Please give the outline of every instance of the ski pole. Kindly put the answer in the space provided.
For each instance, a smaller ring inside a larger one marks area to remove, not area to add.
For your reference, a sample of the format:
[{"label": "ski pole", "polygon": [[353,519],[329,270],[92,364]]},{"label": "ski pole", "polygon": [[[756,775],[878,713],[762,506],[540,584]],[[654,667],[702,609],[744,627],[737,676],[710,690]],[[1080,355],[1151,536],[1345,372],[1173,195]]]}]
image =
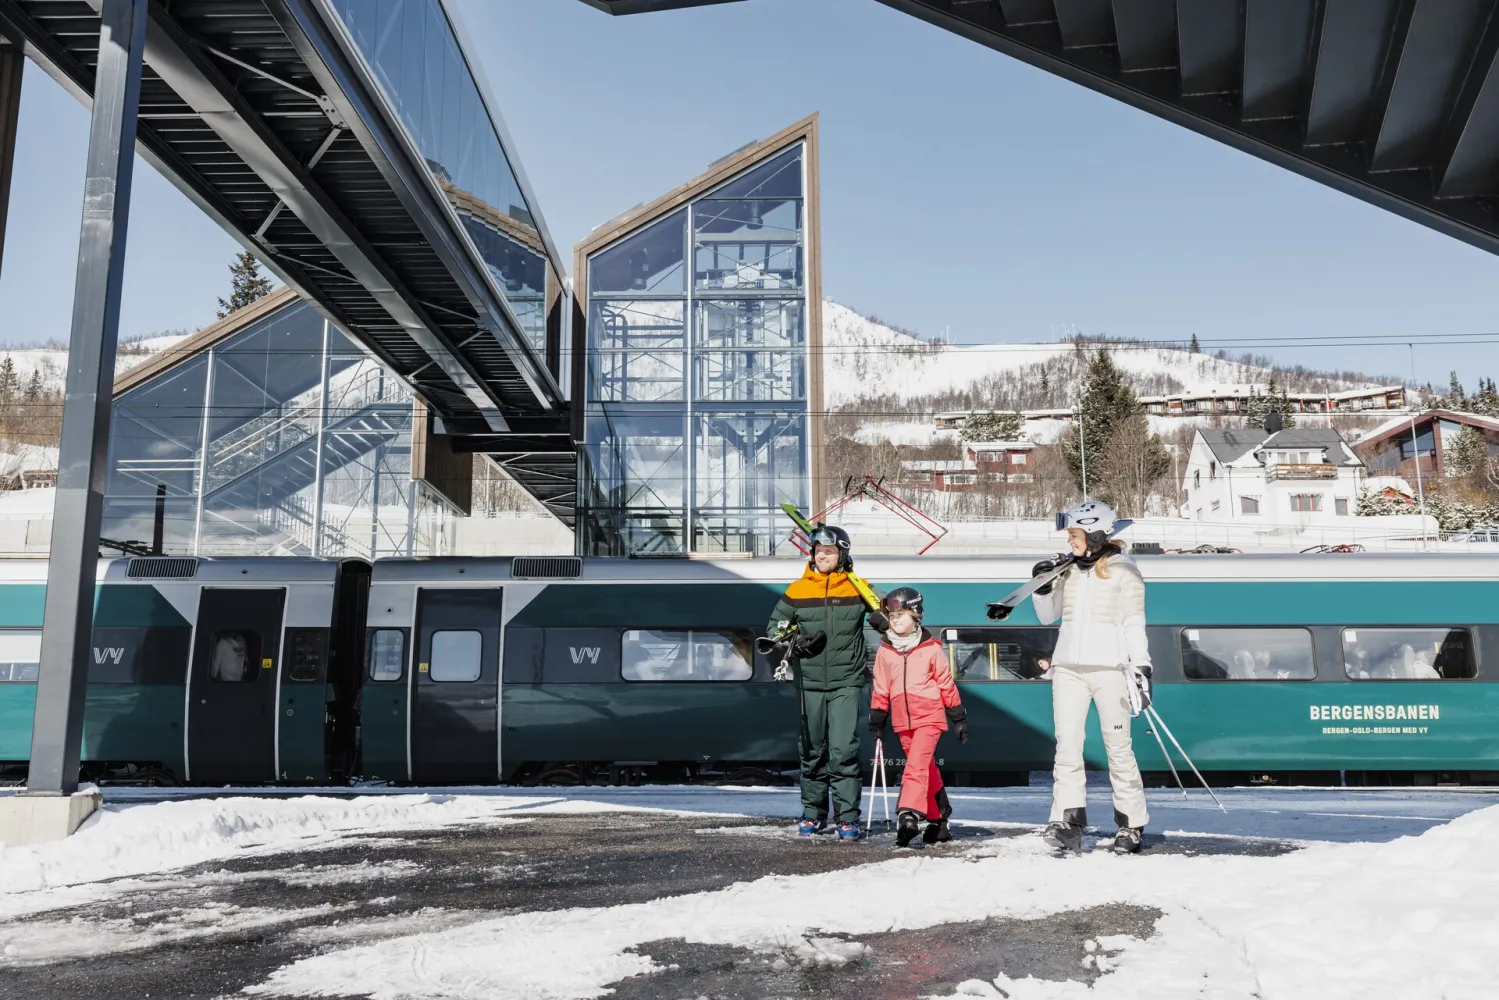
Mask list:
[{"label": "ski pole", "polygon": [[888,793],[888,781],[883,750],[882,738],[877,738],[875,747],[876,763],[876,773],[880,784],[883,806],[884,818],[888,828],[890,821]]},{"label": "ski pole", "polygon": [[1226,816],[1226,809],[1196,767],[1189,756],[1156,710],[1152,707],[1145,709],[1152,721],[1161,728],[1202,784],[1204,788],[1220,809]]},{"label": "ski pole", "polygon": [[1146,710],[1149,729],[1159,746],[1165,760],[1185,799],[1188,797],[1181,779],[1162,740],[1157,726],[1149,719],[1148,709]]}]

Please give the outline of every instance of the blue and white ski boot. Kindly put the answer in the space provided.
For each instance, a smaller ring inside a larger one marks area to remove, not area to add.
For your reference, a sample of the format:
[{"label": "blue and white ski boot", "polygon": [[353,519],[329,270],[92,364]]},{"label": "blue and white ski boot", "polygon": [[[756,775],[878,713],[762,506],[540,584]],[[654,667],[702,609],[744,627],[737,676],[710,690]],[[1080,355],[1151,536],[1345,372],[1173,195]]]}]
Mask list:
[{"label": "blue and white ski boot", "polygon": [[798,825],[798,835],[802,837],[810,837],[824,832],[827,826],[827,822],[825,818],[802,818]]},{"label": "blue and white ski boot", "polygon": [[838,837],[840,841],[849,842],[859,841],[862,837],[862,830],[857,822],[839,822],[837,829]]}]

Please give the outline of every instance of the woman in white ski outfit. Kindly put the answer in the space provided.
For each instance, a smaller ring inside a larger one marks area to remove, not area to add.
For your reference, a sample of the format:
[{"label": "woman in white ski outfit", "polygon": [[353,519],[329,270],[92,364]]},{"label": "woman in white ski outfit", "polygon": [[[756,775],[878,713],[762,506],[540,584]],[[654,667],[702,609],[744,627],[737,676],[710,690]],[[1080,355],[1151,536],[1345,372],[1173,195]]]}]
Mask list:
[{"label": "woman in white ski outfit", "polygon": [[[1124,853],[1137,853],[1148,814],[1141,775],[1132,750],[1131,718],[1149,704],[1151,667],[1145,629],[1145,588],[1139,569],[1110,538],[1116,519],[1114,512],[1102,503],[1085,501],[1068,509],[1059,521],[1066,529],[1074,563],[1053,584],[1040,588],[1033,596],[1034,609],[1041,624],[1062,620],[1051,669],[1056,746],[1053,801],[1045,838],[1054,847],[1080,852],[1086,820],[1086,782],[1083,751],[1089,704],[1097,705],[1113,793],[1114,818],[1119,827],[1112,849]],[[1036,564],[1033,575],[1056,568],[1056,560]]]}]

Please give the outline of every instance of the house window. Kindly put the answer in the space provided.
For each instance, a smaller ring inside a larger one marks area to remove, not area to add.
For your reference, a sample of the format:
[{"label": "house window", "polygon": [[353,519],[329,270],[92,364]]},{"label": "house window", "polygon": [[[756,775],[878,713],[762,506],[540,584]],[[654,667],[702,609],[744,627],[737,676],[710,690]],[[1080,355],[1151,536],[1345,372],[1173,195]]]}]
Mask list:
[{"label": "house window", "polygon": [[1220,509],[1220,501],[1216,500],[1211,502],[1210,508],[1212,512],[1217,513]]},{"label": "house window", "polygon": [[1027,456],[1023,453],[1015,453],[1010,455],[1010,463],[1013,465],[1023,465],[1027,464]]},{"label": "house window", "polygon": [[1349,500],[1342,498],[1338,498],[1334,500],[1335,510],[1335,515],[1340,516],[1348,516],[1349,512]]},{"label": "house window", "polygon": [[944,476],[944,482],[950,485],[970,485],[976,483],[977,479],[976,474],[960,473],[951,473]]},{"label": "house window", "polygon": [[1295,494],[1290,497],[1292,512],[1317,512],[1322,510],[1322,494]]},{"label": "house window", "polygon": [[1193,487],[1200,487],[1200,471],[1193,472]]},{"label": "house window", "polygon": [[1257,497],[1241,496],[1241,513],[1256,515],[1260,513],[1260,499]]},{"label": "house window", "polygon": [[1209,478],[1211,482],[1216,479],[1216,462],[1210,462],[1209,469]]}]

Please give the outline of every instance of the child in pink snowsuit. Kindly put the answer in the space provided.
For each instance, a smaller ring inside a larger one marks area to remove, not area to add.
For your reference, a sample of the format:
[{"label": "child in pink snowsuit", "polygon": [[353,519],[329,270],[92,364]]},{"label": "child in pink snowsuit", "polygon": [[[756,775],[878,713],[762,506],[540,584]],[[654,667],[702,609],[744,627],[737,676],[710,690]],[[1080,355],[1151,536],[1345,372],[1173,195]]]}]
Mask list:
[{"label": "child in pink snowsuit", "polygon": [[951,726],[962,743],[968,742],[966,715],[941,642],[920,625],[924,599],[914,588],[902,587],[889,592],[881,604],[889,626],[875,660],[870,729],[878,739],[887,720],[893,725],[906,756],[898,805],[897,846],[906,847],[916,836],[922,815],[929,821],[922,839],[929,844],[951,840],[948,822],[951,806],[934,758],[938,739]]}]

